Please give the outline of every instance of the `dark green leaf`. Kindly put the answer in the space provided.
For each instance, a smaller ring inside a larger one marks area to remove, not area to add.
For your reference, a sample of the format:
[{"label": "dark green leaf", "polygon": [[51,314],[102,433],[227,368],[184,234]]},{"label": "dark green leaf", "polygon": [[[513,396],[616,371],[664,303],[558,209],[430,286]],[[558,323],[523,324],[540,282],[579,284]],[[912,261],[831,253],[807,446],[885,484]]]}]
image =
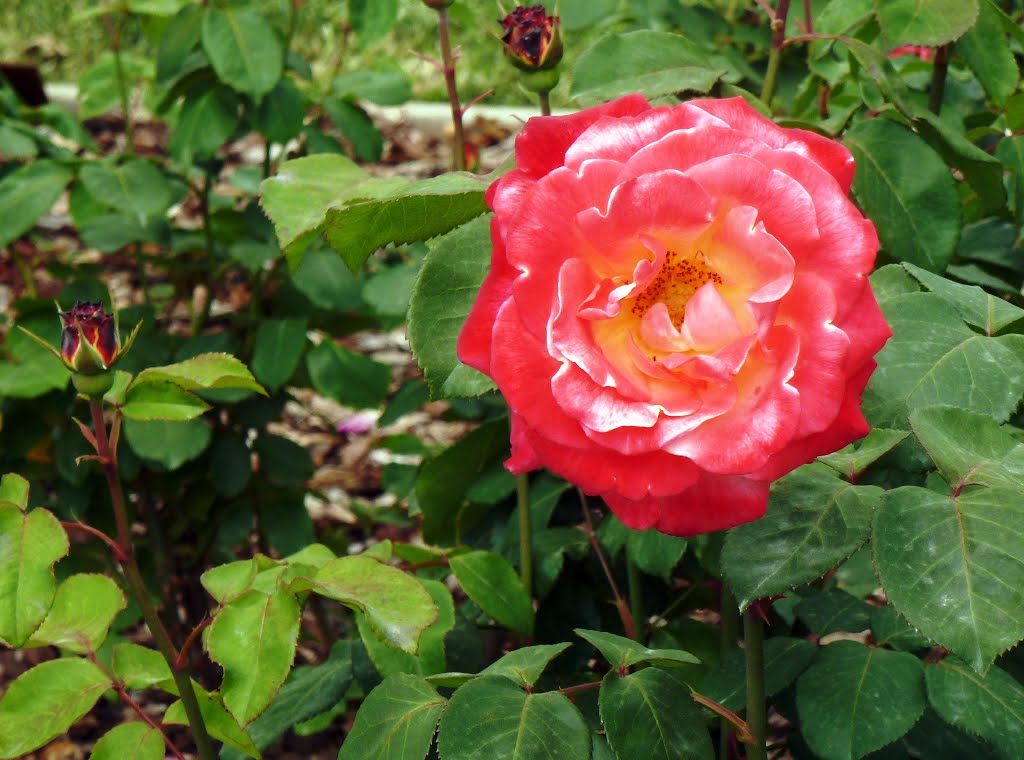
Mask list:
[{"label": "dark green leaf", "polygon": [[205,8],[197,5],[188,4],[182,7],[162,32],[156,58],[156,80],[165,84],[179,75],[189,54],[200,42],[201,30]]},{"label": "dark green leaf", "polygon": [[171,154],[183,162],[191,162],[193,158],[211,156],[233,135],[238,126],[240,101],[231,89],[223,85],[216,85],[188,98],[181,108],[176,126],[170,138],[169,149]]},{"label": "dark green leaf", "polygon": [[931,271],[941,272],[950,261],[957,244],[960,226],[960,205],[953,179],[944,161],[919,137],[903,127],[884,119],[874,119],[858,123],[848,131],[844,140],[858,162],[852,190],[868,217],[875,222],[883,247],[897,261],[909,261]]},{"label": "dark green leaf", "polygon": [[575,633],[589,642],[598,649],[613,667],[627,667],[646,662],[653,662],[661,665],[696,664],[700,661],[691,653],[678,649],[650,649],[630,639],[602,631],[575,629]]},{"label": "dark green leaf", "polygon": [[890,47],[905,45],[916,45],[937,46],[956,40],[971,28],[978,18],[979,0],[886,0],[877,4],[878,19]]},{"label": "dark green leaf", "polygon": [[1003,32],[1002,11],[989,0],[980,0],[980,13],[976,22],[956,43],[956,48],[973,71],[991,101],[998,106],[1003,106],[1015,90],[1019,79],[1019,71],[1007,37]]},{"label": "dark green leaf", "polygon": [[251,364],[253,373],[260,382],[273,393],[290,378],[296,369],[306,345],[306,334],[307,322],[303,319],[274,319],[261,322],[257,331]]},{"label": "dark green leaf", "polygon": [[[765,695],[771,696],[782,690],[796,679],[811,662],[818,650],[816,645],[807,640],[779,636],[768,638],[764,643],[765,673]],[[705,696],[731,710],[740,711],[746,707],[746,675],[745,650],[733,649],[725,657],[718,667],[705,676],[698,691]]]},{"label": "dark green leaf", "polygon": [[759,598],[777,594],[818,578],[849,556],[867,540],[874,508],[883,493],[882,489],[870,486],[854,486],[836,477],[834,471],[823,464],[811,464],[795,471],[774,485],[770,497],[768,514],[760,520],[735,528],[727,534],[722,556],[723,569],[742,609]]},{"label": "dark green leaf", "polygon": [[0,183],[0,246],[5,246],[31,229],[39,218],[49,211],[72,178],[72,173],[68,168],[54,160],[42,159],[27,164],[4,176]]},{"label": "dark green leaf", "polygon": [[409,78],[404,72],[397,69],[376,70],[358,69],[345,72],[333,81],[333,91],[339,96],[369,101],[381,105],[400,105],[412,98],[412,93]]},{"label": "dark green leaf", "polygon": [[826,456],[818,457],[819,461],[833,468],[851,481],[877,460],[891,450],[908,436],[908,431],[874,428],[866,437],[856,444],[852,444],[837,452]]},{"label": "dark green leaf", "polygon": [[132,450],[142,458],[158,462],[169,470],[176,469],[186,462],[198,457],[209,445],[212,435],[209,427],[201,419],[195,419],[185,422],[145,421],[125,420],[123,427],[123,433]]},{"label": "dark green leaf", "polygon": [[317,307],[341,313],[350,312],[362,306],[361,291],[361,284],[335,252],[325,247],[315,247],[305,252],[292,275],[292,279],[296,288]]},{"label": "dark green leaf", "polygon": [[377,408],[387,396],[391,379],[391,368],[366,356],[349,351],[330,340],[326,340],[308,352],[306,359],[307,368],[314,387],[318,392],[349,406],[359,408]]},{"label": "dark green leaf", "polygon": [[1024,318],[1024,310],[975,286],[968,286],[953,282],[908,263],[904,266],[920,283],[951,305],[967,323],[984,330],[986,335],[993,335],[1012,323]]},{"label": "dark green leaf", "polygon": [[568,643],[527,646],[511,651],[481,671],[480,676],[504,676],[524,688],[532,688],[551,661],[572,645]]},{"label": "dark green leaf", "polygon": [[437,748],[441,757],[473,759],[532,760],[536,758],[564,758],[568,760],[588,760],[590,756],[590,733],[580,713],[564,694],[553,692],[528,694],[505,677],[485,676],[474,680],[459,688],[452,697],[441,719]]},{"label": "dark green leaf", "polygon": [[203,47],[220,79],[235,89],[258,99],[272,90],[282,75],[283,50],[276,34],[265,18],[254,8],[244,6],[208,7],[203,18],[201,34]]},{"label": "dark green leaf", "polygon": [[684,760],[713,760],[714,754],[704,722],[704,716],[692,700],[688,688],[658,667],[649,667],[623,677],[614,669],[605,676],[599,695],[600,713],[608,741],[618,758],[647,757]]},{"label": "dark green leaf", "polygon": [[305,116],[305,104],[302,95],[290,78],[284,76],[262,100],[250,116],[255,127],[270,142],[283,144],[299,135],[303,127]]},{"label": "dark green leaf", "polygon": [[871,622],[872,636],[875,643],[881,646],[887,646],[904,651],[909,651],[928,648],[932,646],[931,640],[916,631],[898,613],[891,604],[871,609]]},{"label": "dark green leaf", "polygon": [[359,36],[363,46],[387,34],[394,26],[398,16],[399,0],[349,0],[349,16],[353,28]]},{"label": "dark green leaf", "polygon": [[84,186],[93,197],[120,211],[133,213],[138,222],[144,225],[150,220],[165,214],[173,199],[173,191],[169,181],[151,162],[141,159],[129,159],[119,166],[98,162],[87,163],[81,170],[80,177]]},{"label": "dark green leaf", "polygon": [[376,162],[380,160],[384,145],[383,138],[366,112],[356,104],[339,98],[330,98],[323,101],[323,106],[327,115],[349,142],[356,158],[366,162]]},{"label": "dark green leaf", "polygon": [[686,551],[687,543],[685,539],[661,533],[656,530],[630,531],[627,541],[628,558],[643,572],[660,577],[668,583],[673,570]]},{"label": "dark green leaf", "polygon": [[794,608],[795,614],[810,630],[814,635],[820,638],[832,633],[841,632],[859,632],[870,628],[870,615],[872,607],[861,600],[844,591],[834,588],[817,592],[801,600]]},{"label": "dark green leaf", "polygon": [[418,676],[399,674],[387,678],[368,695],[357,713],[355,722],[338,755],[339,760],[423,760],[429,751],[438,722],[447,701],[428,683]]},{"label": "dark green leaf", "polygon": [[534,611],[530,597],[510,564],[497,554],[485,551],[473,551],[468,553],[450,557],[449,564],[459,583],[468,596],[485,612],[501,624],[516,632],[528,635],[533,631]]}]

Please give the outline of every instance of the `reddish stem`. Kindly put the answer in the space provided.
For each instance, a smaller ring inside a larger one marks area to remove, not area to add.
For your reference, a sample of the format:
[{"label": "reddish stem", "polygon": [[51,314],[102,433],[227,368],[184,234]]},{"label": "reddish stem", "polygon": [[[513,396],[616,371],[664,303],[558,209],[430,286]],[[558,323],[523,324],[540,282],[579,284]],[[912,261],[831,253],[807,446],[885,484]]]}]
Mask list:
[{"label": "reddish stem", "polygon": [[464,134],[462,117],[463,113],[459,100],[456,83],[455,70],[455,62],[458,56],[453,54],[450,43],[448,9],[442,7],[438,12],[438,22],[439,38],[442,57],[444,77],[451,107],[453,126],[453,139],[452,166],[455,171],[465,171]]},{"label": "reddish stem", "polygon": [[179,650],[175,659],[174,666],[175,670],[180,671],[185,670],[188,665],[188,651],[195,640],[205,628],[209,626],[213,621],[212,617],[207,616],[192,630]]},{"label": "reddish stem", "polygon": [[567,687],[560,688],[559,692],[566,696],[572,701],[577,694],[592,690],[601,686],[602,681],[594,681]]},{"label": "reddish stem", "polygon": [[61,521],[61,525],[66,529],[74,529],[90,535],[104,542],[110,549],[116,561],[120,563],[125,562],[127,558],[123,553],[119,545],[111,538],[101,531],[84,523],[71,521]]},{"label": "reddish stem", "polygon": [[628,638],[636,640],[636,631],[634,627],[630,608],[620,593],[595,532],[592,518],[585,494],[581,490],[577,489],[581,502],[585,519],[583,529],[587,536],[589,541],[597,556],[613,593],[619,615]]}]

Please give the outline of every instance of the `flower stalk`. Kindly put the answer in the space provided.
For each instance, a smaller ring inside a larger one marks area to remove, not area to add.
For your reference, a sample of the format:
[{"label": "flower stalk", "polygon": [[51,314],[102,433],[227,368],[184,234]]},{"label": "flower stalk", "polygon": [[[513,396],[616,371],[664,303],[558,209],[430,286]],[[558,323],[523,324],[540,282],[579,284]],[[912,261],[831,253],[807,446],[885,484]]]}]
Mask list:
[{"label": "flower stalk", "polygon": [[753,606],[747,608],[743,614],[746,661],[746,681],[747,703],[746,718],[753,740],[747,752],[747,760],[767,760],[766,739],[767,719],[766,715],[763,641],[764,635],[764,625],[757,610]]},{"label": "flower stalk", "polygon": [[533,568],[532,525],[529,501],[529,485],[528,474],[519,474],[516,479],[518,519],[520,543],[519,547],[520,567],[520,577],[529,597],[533,598]]},{"label": "flower stalk", "polygon": [[782,50],[785,44],[785,30],[788,13],[791,0],[780,0],[771,22],[772,38],[772,44],[760,99],[769,107],[776,87],[778,71],[781,63]]},{"label": "flower stalk", "polygon": [[453,128],[452,165],[454,171],[462,171],[466,170],[465,153],[465,141],[463,121],[463,111],[461,107],[457,89],[455,73],[455,64],[457,57],[452,50],[450,41],[448,8],[444,6],[437,10],[438,18],[438,29],[442,60],[442,69],[451,108]]},{"label": "flower stalk", "polygon": [[[728,584],[722,582],[720,596],[720,654],[722,658],[735,647],[739,628],[739,613],[736,600]],[[719,758],[727,758],[730,739],[734,725],[723,717],[720,722],[719,747]]]}]

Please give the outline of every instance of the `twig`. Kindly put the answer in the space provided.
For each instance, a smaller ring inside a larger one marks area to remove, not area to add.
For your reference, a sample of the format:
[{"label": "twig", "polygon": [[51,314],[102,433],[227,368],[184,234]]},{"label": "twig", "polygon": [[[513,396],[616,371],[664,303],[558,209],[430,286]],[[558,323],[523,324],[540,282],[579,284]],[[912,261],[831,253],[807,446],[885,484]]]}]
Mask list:
[{"label": "twig", "polygon": [[628,638],[636,640],[636,632],[633,625],[632,614],[628,605],[620,593],[603,551],[597,538],[595,531],[592,517],[586,497],[581,489],[577,489],[580,499],[585,519],[583,529],[587,536],[589,541],[597,556],[613,593],[622,624]]}]

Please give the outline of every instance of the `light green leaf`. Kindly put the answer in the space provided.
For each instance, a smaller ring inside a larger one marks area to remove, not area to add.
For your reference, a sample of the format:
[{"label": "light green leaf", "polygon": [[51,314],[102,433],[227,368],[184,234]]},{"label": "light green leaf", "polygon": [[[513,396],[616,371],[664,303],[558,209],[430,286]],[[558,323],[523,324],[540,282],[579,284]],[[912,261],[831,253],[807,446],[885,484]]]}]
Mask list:
[{"label": "light green leaf", "polygon": [[172,383],[186,390],[225,388],[235,388],[252,390],[263,395],[267,395],[263,388],[255,380],[245,365],[232,355],[224,353],[205,353],[175,364],[144,369],[135,379],[129,389],[148,383],[167,382]]},{"label": "light green leaf", "polygon": [[436,690],[420,677],[406,674],[398,674],[387,678],[370,692],[357,713],[355,722],[338,755],[339,760],[423,760],[429,750],[439,718],[447,702]]},{"label": "light green leaf", "polygon": [[132,213],[139,224],[143,225],[165,213],[173,200],[172,188],[166,176],[149,161],[142,159],[130,159],[119,165],[97,162],[85,163],[79,176],[85,187],[94,198],[121,212]]},{"label": "light green leaf", "polygon": [[124,594],[116,583],[105,575],[93,574],[76,574],[65,579],[59,586],[48,614],[29,642],[33,644],[49,644],[80,654],[97,651],[102,644],[115,617],[126,605]]},{"label": "light green leaf", "polygon": [[72,170],[52,159],[39,159],[26,164],[0,179],[0,246],[5,246],[31,229],[39,218],[50,210],[72,178]]},{"label": "light green leaf", "polygon": [[534,612],[531,600],[516,572],[508,562],[495,553],[486,551],[474,551],[449,558],[449,566],[465,592],[482,610],[501,624],[516,632],[528,635],[533,631]]},{"label": "light green leaf", "polygon": [[607,632],[583,629],[575,629],[575,633],[594,645],[614,668],[627,667],[644,662],[652,662],[660,665],[697,664],[701,661],[691,653],[678,649],[650,649],[632,640]]},{"label": "light green leaf", "polygon": [[944,494],[918,487],[903,487],[887,492],[876,514],[873,539],[875,564],[890,603],[916,628],[930,638],[966,659],[978,671],[986,667],[998,654],[1024,637],[1024,533],[1016,528],[1024,519],[1024,504],[1020,488],[997,486],[989,488],[966,488],[958,494]]},{"label": "light green leaf", "polygon": [[46,617],[55,595],[56,585],[52,567],[55,562],[68,553],[69,545],[67,536],[59,521],[47,510],[38,508],[26,513],[13,504],[0,502],[0,640],[12,647],[21,647]]},{"label": "light green leaf", "polygon": [[411,654],[416,654],[421,634],[437,619],[438,611],[432,598],[420,582],[413,577],[397,569],[363,556],[348,556],[329,561],[323,565],[312,580],[311,588],[317,593],[340,602],[366,615],[374,629],[395,646]]},{"label": "light green leaf", "polygon": [[21,758],[63,733],[90,709],[111,684],[107,677],[97,665],[80,658],[62,658],[45,662],[21,674],[7,689],[0,701],[0,758],[8,759]]},{"label": "light green leaf", "polygon": [[343,208],[333,207],[327,210],[325,232],[327,241],[339,253],[353,272],[358,271],[370,254],[388,243],[407,243],[434,238],[486,212],[484,197],[488,179],[477,175],[459,172],[418,181],[388,196],[360,202],[353,202]]},{"label": "light green leaf", "polygon": [[[214,738],[250,757],[261,758],[260,752],[249,736],[225,707],[218,692],[207,692],[193,681],[193,686],[204,722],[210,735]],[[175,725],[188,725],[188,720],[181,700],[170,705],[165,713],[163,723]]]},{"label": "light green leaf", "polygon": [[489,760],[496,757],[505,760],[533,760],[537,758],[564,758],[568,760],[587,760],[590,756],[590,733],[578,709],[560,692],[534,693],[528,694],[505,677],[486,676],[474,680],[459,688],[452,697],[441,719],[438,740],[438,748],[440,757],[463,758],[467,760]]},{"label": "light green leaf", "polygon": [[162,735],[159,730],[142,721],[132,721],[117,726],[106,733],[93,747],[89,760],[163,760],[165,756],[165,747]]},{"label": "light green leaf", "polygon": [[797,703],[803,735],[814,752],[825,760],[856,760],[896,740],[909,731],[924,711],[923,667],[920,660],[912,654],[868,647],[851,641],[840,641],[823,648],[812,664],[797,681]]},{"label": "light green leaf", "polygon": [[642,30],[628,33],[614,33],[603,37],[581,54],[574,68],[570,96],[588,105],[637,92],[651,98],[687,91],[705,93],[730,70],[722,58],[714,58],[709,62],[709,54],[681,35],[657,31]]},{"label": "light green leaf", "polygon": [[832,469],[819,462],[798,469],[776,483],[770,495],[768,514],[761,519],[734,529],[727,534],[722,554],[722,567],[742,609],[760,598],[780,593],[820,577],[865,543],[869,535],[873,511],[883,492],[880,488],[869,486],[854,486],[838,478]]},{"label": "light green leaf", "polygon": [[934,293],[915,293],[895,297],[885,303],[883,309],[894,334],[877,356],[878,366],[864,394],[864,414],[873,425],[905,429],[907,416],[918,407],[939,404],[959,407],[986,414],[999,421],[1004,421],[1017,406],[1024,392],[1024,336],[1010,335],[994,338],[979,335],[968,328],[954,310]]},{"label": "light green leaf", "polygon": [[9,502],[23,511],[27,508],[29,499],[30,487],[29,481],[20,475],[15,473],[8,473],[0,477],[0,502]]},{"label": "light green leaf", "polygon": [[228,86],[218,84],[201,92],[193,94],[182,105],[175,128],[170,137],[169,148],[172,155],[182,162],[190,162],[196,157],[212,156],[238,129],[241,100]]},{"label": "light green leaf", "polygon": [[959,238],[961,211],[954,181],[944,161],[919,136],[887,119],[873,119],[856,123],[847,133],[844,140],[857,161],[857,170],[853,185],[853,192],[868,217],[874,221],[884,249],[897,261],[909,261],[931,271],[942,272],[951,260]]},{"label": "light green leaf", "polygon": [[958,658],[950,657],[925,667],[925,678],[929,702],[935,710],[947,723],[984,738],[997,748],[1001,757],[1010,760],[1019,756],[1021,748],[1024,744],[1024,687],[1004,670],[993,666],[982,676]]},{"label": "light green leaf", "polygon": [[272,319],[261,322],[257,331],[252,361],[252,370],[256,378],[273,393],[292,376],[306,347],[306,333],[307,323],[305,319]]},{"label": "light green leaf", "polygon": [[967,323],[983,330],[986,335],[993,335],[1012,323],[1024,318],[1024,310],[1003,299],[992,295],[977,287],[954,282],[908,263],[903,266],[925,287],[951,305]]},{"label": "light green leaf", "polygon": [[177,694],[172,674],[166,660],[158,651],[132,643],[118,643],[113,646],[112,668],[115,675],[130,689],[142,689],[157,685]]},{"label": "light green leaf", "polygon": [[917,45],[936,46],[945,44],[960,37],[972,27],[978,18],[979,8],[978,0],[877,0],[877,11],[878,19],[890,47],[905,45]]},{"label": "light green leaf", "polygon": [[211,408],[201,399],[176,385],[166,382],[140,384],[132,385],[127,392],[125,403],[121,410],[126,419],[146,421],[154,420],[183,421],[194,419]]},{"label": "light green leaf", "polygon": [[571,646],[570,642],[558,644],[526,646],[509,652],[480,672],[479,676],[504,676],[522,687],[533,687],[543,672],[552,660]]},{"label": "light green leaf", "polygon": [[670,760],[713,760],[714,752],[704,722],[704,715],[692,700],[689,689],[665,671],[655,667],[649,667],[623,677],[614,669],[606,675],[600,688],[599,701],[600,713],[609,744],[618,758],[655,757]]},{"label": "light green leaf", "polygon": [[409,340],[434,398],[475,396],[495,388],[491,380],[477,371],[462,364],[456,353],[458,336],[489,268],[491,255],[490,218],[490,213],[464,224],[432,244],[414,289],[409,312]]},{"label": "light green leaf", "polygon": [[283,53],[280,42],[272,27],[255,8],[223,6],[207,8],[202,23],[202,44],[219,78],[240,92],[248,94],[258,100],[272,89],[282,75]]},{"label": "light green leaf", "polygon": [[222,695],[225,706],[242,726],[249,724],[269,705],[285,680],[293,664],[299,629],[300,608],[293,594],[282,589],[270,594],[254,591],[247,592],[224,605],[216,615],[204,643],[210,657],[224,668]]},{"label": "light green leaf", "polygon": [[256,577],[258,570],[276,566],[276,562],[265,557],[260,555],[247,560],[241,560],[214,567],[202,574],[201,584],[220,606],[237,597],[249,589]]}]

